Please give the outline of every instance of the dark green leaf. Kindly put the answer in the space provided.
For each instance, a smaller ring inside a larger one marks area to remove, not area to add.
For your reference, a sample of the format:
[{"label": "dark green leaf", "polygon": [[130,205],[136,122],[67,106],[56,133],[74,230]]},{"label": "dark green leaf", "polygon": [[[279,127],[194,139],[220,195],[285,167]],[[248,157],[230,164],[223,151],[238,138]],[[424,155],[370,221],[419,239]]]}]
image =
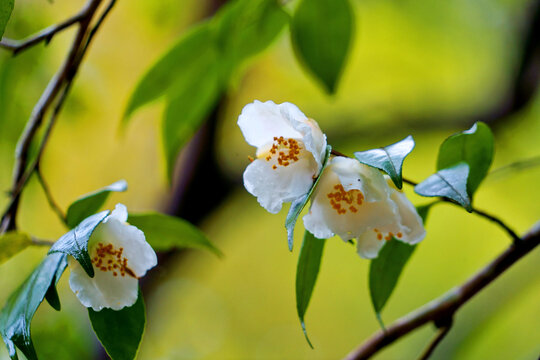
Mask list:
[{"label": "dark green leaf", "polygon": [[[191,30],[166,52],[147,72],[138,83],[128,103],[122,123],[125,125],[134,111],[143,106],[159,98],[167,93],[173,88],[187,88],[195,82],[197,77],[201,72],[200,68],[206,66],[208,57],[215,59],[216,50],[213,40],[214,36],[208,25],[208,22],[203,22]],[[202,65],[199,64],[199,60],[203,61]]]},{"label": "dark green leaf", "polygon": [[94,277],[94,271],[88,251],[88,240],[97,226],[109,215],[110,211],[107,210],[91,216],[82,221],[80,224],[61,237],[49,250],[49,254],[58,252],[73,256],[81,265],[86,272],[90,277]]},{"label": "dark green leaf", "polygon": [[65,269],[66,265],[66,255],[62,254],[53,254],[46,257],[41,263],[15,292],[11,294],[0,314],[0,332],[8,348],[9,356],[13,359],[17,359],[16,347],[20,349],[26,357],[31,360],[37,360],[37,356],[31,338],[30,327],[32,319],[37,309],[42,302],[50,286],[53,285]]},{"label": "dark green leaf", "polygon": [[177,92],[171,94],[165,112],[162,127],[162,135],[165,152],[168,180],[172,181],[176,160],[180,150],[191,137],[210,113],[220,94],[222,89],[220,83],[219,76],[218,59],[208,53],[206,57],[202,56],[197,60],[197,66],[192,66],[190,70],[192,76],[190,82],[179,88]]},{"label": "dark green leaf", "polygon": [[11,14],[14,7],[14,0],[1,0],[0,3],[0,39],[1,39],[4,33],[5,28],[7,24]]},{"label": "dark green leaf", "polygon": [[409,135],[404,139],[396,143],[381,148],[369,150],[361,152],[356,152],[355,156],[359,162],[377,168],[386,172],[390,177],[398,189],[402,189],[402,167],[405,157],[412,151],[415,145],[413,138]]},{"label": "dark green leaf", "polygon": [[470,212],[472,209],[470,199],[467,192],[467,179],[469,172],[469,167],[466,163],[462,162],[454,166],[446,169],[443,169],[432,175],[415,187],[415,192],[421,196],[430,197],[444,197],[453,200],[462,206]]},{"label": "dark green leaf", "polygon": [[220,61],[223,74],[227,77],[248,58],[264,50],[276,37],[288,22],[289,18],[287,14],[275,0],[243,0],[230,2],[224,6],[214,18],[216,33],[216,43],[220,56]]},{"label": "dark green leaf", "polygon": [[20,232],[7,232],[7,233],[0,235],[0,265],[32,244],[30,236],[28,234]]},{"label": "dark green leaf", "polygon": [[221,251],[215,247],[199,229],[190,223],[180,218],[158,213],[148,213],[144,214],[129,214],[128,222],[135,226],[144,232],[148,243],[157,251],[167,251],[172,249],[193,248],[210,250],[218,256],[222,255]]},{"label": "dark green leaf", "polygon": [[320,174],[314,182],[311,188],[308,193],[292,202],[288,213],[286,219],[285,226],[287,231],[287,235],[289,250],[292,251],[293,246],[294,234],[294,230],[296,222],[300,214],[305,206],[308,202],[315,189],[328,162],[331,151],[331,146],[327,145],[326,153],[324,158],[323,163]]},{"label": "dark green leaf", "polygon": [[379,253],[378,257],[371,261],[369,275],[369,286],[372,303],[378,319],[382,322],[380,318],[380,313],[393,291],[396,285],[400,275],[405,265],[412,254],[416,246],[407,244],[396,239],[392,239],[385,244]]},{"label": "dark green leaf", "polygon": [[322,83],[330,94],[335,92],[349,51],[351,46],[354,29],[354,15],[351,5],[348,0],[302,0],[294,13],[291,23],[291,38],[297,57]]},{"label": "dark green leaf", "polygon": [[57,291],[56,286],[62,275],[67,265],[67,256],[63,256],[63,261],[58,268],[54,278],[45,295],[45,298],[47,301],[55,310],[60,311],[61,307],[59,296]]},{"label": "dark green leaf", "polygon": [[467,184],[468,195],[471,197],[487,174],[493,159],[494,147],[494,140],[492,132],[487,125],[481,122],[476,122],[470,129],[451,136],[444,141],[441,146],[439,152],[437,166],[437,170],[441,169],[448,168],[460,162],[466,162],[469,166],[469,174]]},{"label": "dark green leaf", "polygon": [[307,335],[304,319],[305,314],[310,301],[311,297],[318,275],[325,243],[326,239],[319,239],[314,237],[309,231],[305,231],[303,242],[300,253],[298,262],[296,278],[296,295],[297,311],[306,339],[311,347],[313,347]]},{"label": "dark green leaf", "polygon": [[112,360],[132,360],[136,357],[144,331],[146,320],[145,306],[142,294],[139,289],[138,299],[135,304],[117,311],[105,308],[98,312],[90,308],[88,310],[91,323],[95,333],[103,346]]},{"label": "dark green leaf", "polygon": [[120,180],[110,185],[91,193],[85,195],[73,202],[68,208],[66,216],[66,222],[69,227],[72,228],[78,225],[83,220],[89,216],[96,213],[103,205],[111,192],[122,192],[127,190],[127,184],[125,180]]}]

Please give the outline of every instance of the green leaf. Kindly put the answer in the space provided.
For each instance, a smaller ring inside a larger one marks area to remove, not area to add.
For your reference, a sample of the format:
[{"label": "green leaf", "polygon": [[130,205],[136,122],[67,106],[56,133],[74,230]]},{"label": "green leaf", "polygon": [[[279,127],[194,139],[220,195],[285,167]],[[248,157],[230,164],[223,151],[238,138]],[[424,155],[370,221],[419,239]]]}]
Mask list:
[{"label": "green leaf", "polygon": [[294,230],[296,222],[300,214],[305,206],[308,202],[315,189],[328,162],[331,151],[331,146],[327,145],[325,157],[323,161],[322,167],[319,175],[313,184],[308,193],[292,202],[288,213],[286,218],[285,227],[287,231],[287,235],[289,250],[292,251],[293,246],[294,234]]},{"label": "green leaf", "polygon": [[0,39],[1,39],[4,33],[5,28],[7,24],[11,14],[14,7],[14,0],[1,0],[0,3]]},{"label": "green leaf", "polygon": [[395,239],[392,239],[385,244],[379,253],[378,257],[371,261],[369,275],[369,284],[370,294],[373,306],[378,318],[382,325],[380,317],[380,313],[393,291],[396,285],[400,275],[405,265],[415,249],[416,245],[410,245]]},{"label": "green leaf", "polygon": [[199,229],[190,223],[180,218],[158,213],[147,213],[145,214],[129,214],[128,222],[135,226],[144,232],[147,242],[157,251],[167,251],[173,249],[192,248],[209,250],[219,256],[222,255],[221,251],[215,247]]},{"label": "green leaf", "polygon": [[192,136],[212,110],[220,95],[222,90],[219,77],[218,58],[208,55],[207,57],[201,56],[198,60],[197,66],[193,66],[190,70],[192,76],[189,83],[177,89],[179,90],[171,95],[164,114],[162,129],[162,136],[165,153],[168,179],[172,182],[176,160],[181,149]]},{"label": "green leaf", "polygon": [[[207,65],[207,57],[215,58],[216,50],[213,41],[213,33],[210,29],[207,22],[203,22],[193,28],[166,52],[146,73],[141,79],[137,85],[129,101],[123,117],[122,125],[126,125],[131,115],[139,108],[159,98],[167,93],[173,88],[186,88],[193,83],[200,72],[201,65],[199,63],[200,59]],[[192,74],[195,70],[196,74]]]},{"label": "green leaf", "polygon": [[67,210],[66,218],[66,222],[69,228],[73,228],[90,215],[95,214],[103,205],[111,192],[123,192],[127,190],[127,182],[124,180],[120,180],[110,185],[91,193],[84,195],[72,203]]},{"label": "green leaf", "polygon": [[316,78],[320,80],[330,94],[335,92],[351,45],[354,29],[354,15],[352,7],[348,0],[302,0],[294,13],[291,23],[291,40],[298,58],[313,74]]},{"label": "green leaf", "polygon": [[65,254],[53,254],[46,257],[17,290],[11,294],[0,314],[0,332],[4,341],[8,348],[9,356],[13,359],[17,359],[16,347],[20,349],[29,360],[37,360],[37,356],[33,344],[31,337],[30,327],[32,319],[37,309],[42,302],[49,288],[63,272],[67,264]]},{"label": "green leaf", "polygon": [[67,256],[63,256],[63,262],[58,268],[54,278],[45,295],[45,298],[50,305],[52,307],[59,312],[61,310],[61,306],[59,296],[56,288],[57,284],[61,277],[67,265]]},{"label": "green leaf", "polygon": [[0,265],[32,244],[31,238],[28,234],[19,232],[8,232],[0,235]]},{"label": "green leaf", "polygon": [[469,166],[469,174],[467,184],[468,195],[471,197],[487,174],[493,159],[494,149],[494,137],[489,127],[485,124],[481,122],[477,122],[468,130],[452,135],[443,142],[439,150],[437,165],[438,170],[450,167],[460,162],[466,162]]},{"label": "green leaf", "polygon": [[142,294],[139,289],[138,299],[135,304],[130,307],[126,307],[118,311],[105,308],[97,312],[90,308],[88,310],[91,323],[95,333],[109,356],[114,360],[132,360],[136,357],[144,331],[146,320],[145,306]]},{"label": "green leaf", "polygon": [[73,256],[81,265],[88,275],[92,278],[94,277],[94,271],[88,251],[88,241],[96,227],[109,215],[110,211],[107,210],[91,216],[82,221],[78,226],[71,230],[56,241],[49,251],[49,254],[56,253],[64,253]]},{"label": "green leaf", "polygon": [[305,337],[311,347],[313,347],[308,337],[305,325],[304,318],[318,275],[325,243],[326,239],[319,239],[314,237],[309,231],[305,231],[303,242],[300,253],[298,262],[296,278],[296,295],[297,311]]},{"label": "green leaf", "polygon": [[469,167],[466,163],[462,162],[450,168],[443,169],[432,175],[415,187],[415,192],[421,196],[430,197],[444,197],[453,200],[462,206],[470,212],[472,211],[471,203],[467,191],[467,179],[469,172]]},{"label": "green leaf", "polygon": [[415,148],[415,143],[412,136],[409,135],[404,139],[396,143],[381,148],[369,150],[361,152],[356,152],[355,156],[359,162],[380,169],[388,174],[398,189],[402,189],[402,167],[405,157]]},{"label": "green leaf", "polygon": [[275,0],[242,0],[227,3],[214,18],[216,35],[216,45],[220,55],[220,61],[224,77],[228,76],[248,58],[260,52],[269,46],[288,22],[289,16]]}]

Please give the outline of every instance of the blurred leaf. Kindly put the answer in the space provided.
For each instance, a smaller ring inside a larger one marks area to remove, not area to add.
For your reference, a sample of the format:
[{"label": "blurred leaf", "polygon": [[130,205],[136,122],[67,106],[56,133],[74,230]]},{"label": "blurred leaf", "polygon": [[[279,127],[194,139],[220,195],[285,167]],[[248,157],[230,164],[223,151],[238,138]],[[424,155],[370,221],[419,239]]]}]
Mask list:
[{"label": "blurred leaf", "polygon": [[166,160],[167,172],[167,177],[170,183],[174,174],[174,170],[177,157],[181,149],[199,127],[212,110],[221,93],[221,87],[219,77],[218,59],[208,53],[208,57],[201,56],[197,61],[197,65],[191,68],[191,73],[190,82],[179,88],[177,92],[171,95],[165,111],[162,127],[162,134]]},{"label": "blurred leaf", "polygon": [[249,57],[255,55],[265,49],[273,41],[288,22],[289,17],[276,0],[242,0],[227,3],[219,12],[215,17],[216,35],[216,46],[221,55],[220,60],[222,70],[225,76],[228,76]]},{"label": "blurred leaf", "polygon": [[2,264],[21,251],[32,244],[30,236],[28,234],[19,232],[7,232],[7,233],[0,235],[0,265]]},{"label": "blurred leaf", "polygon": [[354,28],[354,17],[353,10],[348,0],[302,0],[294,13],[291,23],[291,40],[298,58],[322,83],[329,93],[334,93],[343,69],[351,45]]},{"label": "blurred leaf", "polygon": [[467,191],[467,179],[469,172],[469,167],[466,163],[462,162],[452,167],[440,170],[426,179],[415,187],[415,192],[421,196],[430,197],[444,197],[453,200],[462,206],[470,212],[472,211],[471,203]]},{"label": "blurred leaf", "polygon": [[98,312],[88,307],[89,317],[94,331],[109,356],[114,360],[131,360],[135,359],[143,336],[146,320],[145,305],[141,291],[139,289],[138,298],[135,304],[130,307],[126,307],[118,311],[116,311],[106,308]]},{"label": "blurred leaf", "polygon": [[304,236],[303,243],[300,252],[297,269],[296,280],[296,295],[297,311],[306,339],[311,347],[313,347],[308,337],[305,325],[304,318],[318,275],[326,239],[319,239],[314,237],[310,232],[306,230]]},{"label": "blurred leaf", "polygon": [[386,172],[390,177],[399,190],[402,188],[402,167],[405,157],[415,148],[415,143],[412,136],[409,135],[404,139],[396,143],[381,148],[369,150],[361,152],[354,152],[355,156],[359,162],[377,168]]},{"label": "blurred leaf", "polygon": [[7,24],[11,14],[14,7],[14,0],[0,0],[0,39],[1,39],[4,33],[5,28]]},{"label": "blurred leaf", "polygon": [[328,162],[331,151],[331,146],[327,145],[325,157],[323,161],[322,167],[318,177],[317,177],[308,193],[292,202],[288,213],[286,219],[285,226],[287,231],[287,235],[289,250],[292,251],[294,238],[294,230],[296,222],[300,214],[305,206],[308,202],[315,189]]},{"label": "blurred leaf", "polygon": [[61,306],[59,296],[57,291],[56,286],[62,275],[67,265],[67,256],[64,256],[62,262],[59,266],[56,273],[54,278],[49,287],[45,295],[45,298],[50,305],[52,307],[59,312],[61,310]]},{"label": "blurred leaf", "polygon": [[73,202],[69,207],[66,214],[66,222],[69,228],[73,228],[86,218],[91,215],[95,214],[103,205],[111,192],[122,192],[127,190],[127,182],[124,180],[120,180],[110,185],[91,193],[85,195]]},{"label": "blurred leaf", "polygon": [[210,250],[218,256],[222,255],[221,251],[215,247],[199,229],[190,223],[180,218],[158,213],[149,213],[145,214],[130,214],[128,220],[129,223],[135,226],[144,232],[147,242],[157,251],[167,251],[172,249],[193,248]]},{"label": "blurred leaf", "polygon": [[[193,83],[197,79],[195,75],[199,75],[201,66],[198,61],[204,60],[209,56],[215,59],[215,55],[216,51],[213,42],[213,33],[211,32],[207,22],[204,22],[199,25],[195,26],[163,55],[146,73],[141,79],[137,85],[129,101],[123,117],[122,125],[126,125],[134,111],[166,94],[172,88],[186,88]],[[196,74],[192,74],[195,70]]]},{"label": "blurred leaf", "polygon": [[437,169],[442,169],[450,167],[462,161],[466,162],[469,166],[469,174],[467,184],[468,195],[471,197],[487,174],[493,159],[494,147],[494,137],[489,127],[485,124],[481,122],[477,122],[468,130],[452,135],[443,142],[439,150]]},{"label": "blurred leaf", "polygon": [[66,255],[62,254],[53,254],[46,257],[25,281],[15,292],[11,294],[0,314],[0,332],[8,348],[9,356],[13,359],[17,359],[17,355],[15,346],[21,350],[26,357],[31,360],[37,360],[37,356],[31,338],[30,327],[32,319],[37,309],[43,300],[48,290],[58,276],[65,270],[66,264]]},{"label": "blurred leaf", "polygon": [[412,254],[416,246],[404,243],[393,238],[384,245],[377,258],[371,260],[369,275],[369,286],[372,303],[378,319],[382,322],[380,318],[380,313],[394,289],[401,273],[405,265]]},{"label": "blurred leaf", "polygon": [[94,271],[88,251],[88,240],[97,226],[109,215],[110,211],[107,210],[91,216],[82,221],[81,223],[64,235],[53,245],[49,251],[49,254],[58,253],[58,252],[73,256],[81,265],[88,275],[92,278],[94,277]]}]

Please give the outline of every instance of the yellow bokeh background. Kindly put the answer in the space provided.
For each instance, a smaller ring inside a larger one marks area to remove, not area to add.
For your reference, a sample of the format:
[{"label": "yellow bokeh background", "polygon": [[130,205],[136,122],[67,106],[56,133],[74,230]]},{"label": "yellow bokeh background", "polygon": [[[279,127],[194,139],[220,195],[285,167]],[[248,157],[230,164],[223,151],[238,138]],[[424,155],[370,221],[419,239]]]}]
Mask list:
[{"label": "yellow bokeh background", "polygon": [[[235,121],[244,105],[254,100],[293,101],[307,115],[317,120],[333,146],[344,154],[390,144],[412,133],[417,146],[405,163],[404,176],[419,181],[434,172],[438,146],[446,137],[471,125],[467,122],[504,97],[520,57],[519,28],[527,9],[525,1],[486,1],[368,0],[353,1],[356,17],[356,36],[337,94],[330,97],[296,61],[285,29],[269,50],[252,60],[232,81],[220,118],[217,155],[223,171],[239,185],[220,207],[208,215],[200,227],[225,254],[223,260],[201,250],[178,254],[164,269],[158,269],[158,281],[146,295],[148,324],[138,359],[334,359],[343,357],[378,328],[367,290],[368,261],[359,258],[353,247],[337,238],[328,240],[319,279],[305,320],[315,350],[308,348],[296,315],[294,284],[297,258],[303,230],[297,225],[294,252],[287,251],[284,223],[286,210],[275,216],[265,212],[241,185],[241,174],[254,150],[245,143]],[[123,135],[118,132],[120,118],[137,80],[184,31],[210,11],[211,1],[119,1],[99,32],[80,71],[45,153],[42,170],[59,204],[64,208],[81,195],[123,178],[128,181],[129,192],[111,195],[106,207],[122,201],[130,211],[165,210],[171,202],[172,191],[167,184],[160,133],[162,106],[159,102],[136,113]],[[537,249],[477,296],[457,314],[454,327],[432,359],[534,359],[540,352],[540,254]],[[451,205],[436,205],[429,214],[426,238],[413,255],[382,315],[387,324],[460,284],[509,245],[508,236],[493,224]],[[0,49],[0,190],[9,190],[15,141],[46,83],[60,64],[73,34],[71,29],[55,37],[47,47],[40,46],[14,57]],[[67,271],[60,283],[61,313],[42,305],[34,319],[32,329],[36,349],[43,359],[93,359],[101,356],[84,309],[69,290]],[[476,206],[500,216],[522,234],[540,218],[540,167],[526,170],[488,177],[474,198]],[[540,154],[540,103],[536,98],[523,111],[496,124],[496,152],[493,168]],[[19,39],[76,12],[84,2],[68,0],[18,0],[5,36]],[[49,207],[35,179],[25,191],[19,217],[20,228],[41,238],[56,239],[65,231]],[[0,304],[20,284],[46,253],[46,248],[29,248],[0,266]],[[380,353],[376,359],[416,359],[436,330],[427,325]],[[428,202],[407,188],[406,192],[415,205]],[[8,358],[4,347],[0,345],[0,359]],[[0,207],[7,205],[7,196],[1,196]]]}]

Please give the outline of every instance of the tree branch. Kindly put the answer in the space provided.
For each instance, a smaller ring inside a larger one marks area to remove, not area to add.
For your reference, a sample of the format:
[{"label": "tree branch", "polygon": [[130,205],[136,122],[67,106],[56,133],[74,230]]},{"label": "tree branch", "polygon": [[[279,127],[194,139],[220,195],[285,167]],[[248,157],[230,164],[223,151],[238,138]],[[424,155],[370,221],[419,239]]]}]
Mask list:
[{"label": "tree branch", "polygon": [[[94,27],[90,30],[90,24],[102,1],[103,0],[88,0],[80,14],[79,27],[74,40],[65,61],[50,82],[35,106],[18,143],[15,153],[16,158],[11,193],[11,200],[2,217],[0,225],[0,233],[16,229],[16,216],[22,190],[30,177],[38,166],[52,128],[77,72],[87,49],[95,33],[114,4],[113,0],[101,16]],[[31,166],[27,169],[29,149],[42,123],[46,113],[57,98],[57,103],[51,116],[46,134],[43,138],[37,158]]]},{"label": "tree branch", "polygon": [[426,349],[422,354],[419,359],[420,360],[427,360],[433,353],[435,349],[445,337],[448,333],[450,330],[452,325],[450,324],[447,326],[441,327],[438,332],[434,339],[432,340]]},{"label": "tree branch", "polygon": [[384,330],[378,332],[347,356],[345,360],[354,360],[367,359],[385,347],[416,329],[430,322],[437,323],[442,320],[452,318],[457,311],[474,296],[508,269],[517,261],[525,256],[540,244],[540,221],[518,242],[514,243],[493,261],[470,278],[462,285],[449,291],[449,292],[398,320]]},{"label": "tree branch", "polygon": [[61,222],[67,226],[66,216],[62,210],[58,205],[54,199],[47,183],[44,178],[40,168],[37,167],[35,172],[37,176],[39,182],[45,194],[50,207],[57,215]]}]

